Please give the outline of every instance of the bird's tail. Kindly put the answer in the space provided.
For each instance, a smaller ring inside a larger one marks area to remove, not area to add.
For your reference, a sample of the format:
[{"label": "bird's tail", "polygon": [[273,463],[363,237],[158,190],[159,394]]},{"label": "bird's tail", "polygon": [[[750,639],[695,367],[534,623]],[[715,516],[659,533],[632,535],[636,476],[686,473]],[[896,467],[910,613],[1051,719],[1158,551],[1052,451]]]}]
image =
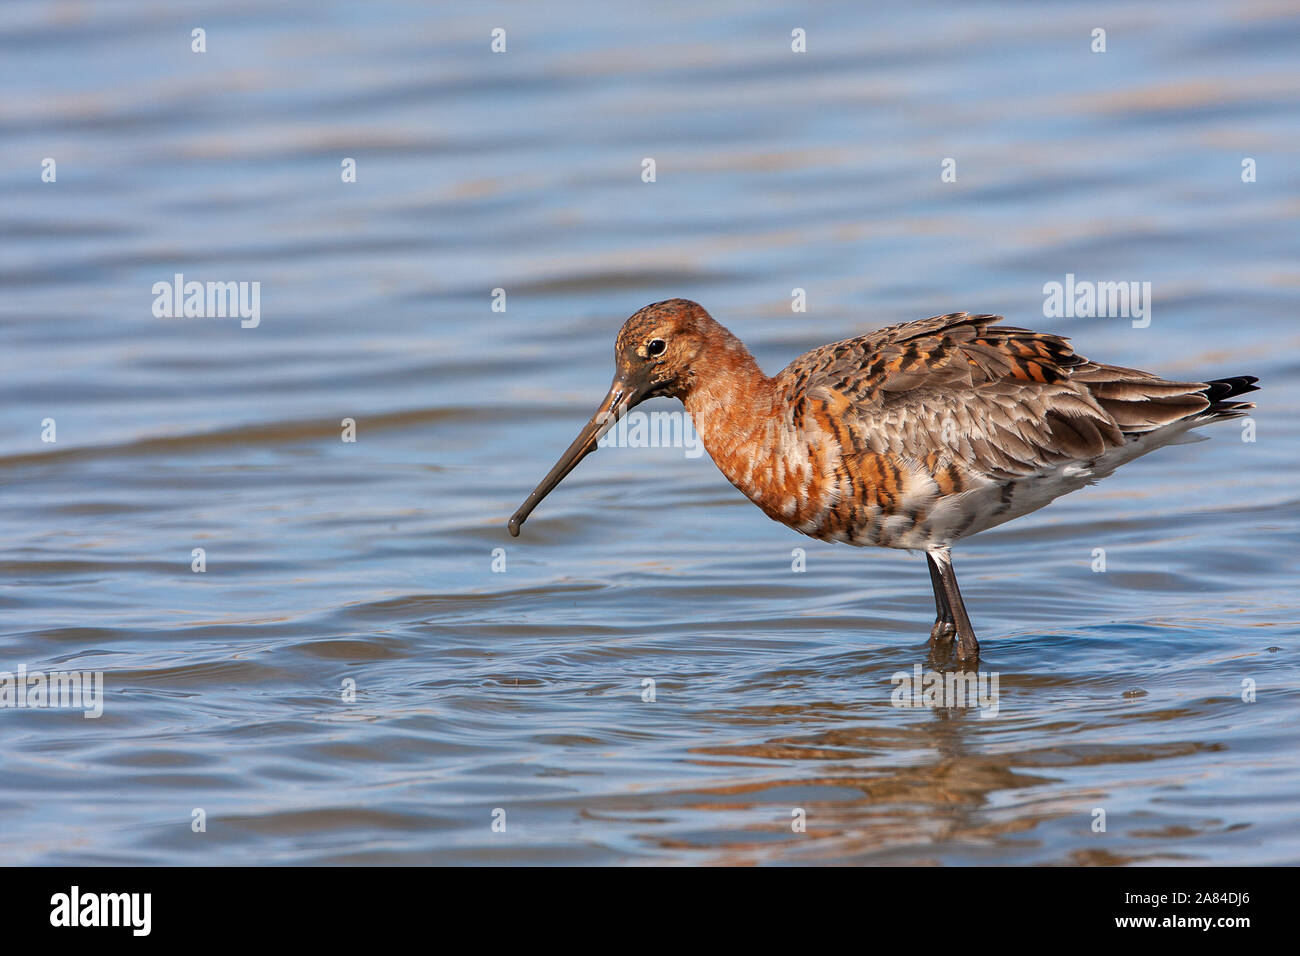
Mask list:
[{"label": "bird's tail", "polygon": [[1089,362],[1070,369],[1071,380],[1084,384],[1092,397],[1113,420],[1120,431],[1127,436],[1144,435],[1174,426],[1191,427],[1215,421],[1241,417],[1254,407],[1254,403],[1228,401],[1233,397],[1257,390],[1255,376],[1240,376],[1205,382],[1167,381],[1149,372]]},{"label": "bird's tail", "polygon": [[1242,417],[1250,410],[1256,407],[1254,402],[1233,402],[1224,400],[1258,390],[1256,383],[1260,380],[1254,376],[1245,375],[1209,381],[1202,393],[1211,404],[1198,417],[1203,421],[1215,421]]}]

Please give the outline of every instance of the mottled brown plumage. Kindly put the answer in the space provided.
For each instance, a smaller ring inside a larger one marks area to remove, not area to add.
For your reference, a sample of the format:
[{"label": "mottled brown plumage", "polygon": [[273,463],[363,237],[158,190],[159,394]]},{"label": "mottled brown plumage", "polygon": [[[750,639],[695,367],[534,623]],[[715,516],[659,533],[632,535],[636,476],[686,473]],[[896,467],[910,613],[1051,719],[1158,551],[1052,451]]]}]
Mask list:
[{"label": "mottled brown plumage", "polygon": [[955,541],[1044,506],[1054,498],[1106,476],[1121,464],[1179,438],[1192,426],[1242,415],[1252,404],[1223,400],[1255,389],[1251,376],[1197,383],[1167,381],[1147,372],[1096,363],[1076,354],[1066,338],[1000,324],[1001,316],[956,313],[898,325],[809,351],[772,378],[763,373],[742,343],[693,301],[675,299],[649,305],[628,319],[617,336],[615,381],[600,411],[509,523],[514,534],[535,505],[593,448],[600,435],[633,405],[651,396],[673,396],[682,399],[709,453],[723,474],[772,518],[817,539],[927,551],[938,612],[931,639],[939,644],[957,634],[961,659],[973,660],[979,651],[952,574],[949,549]]}]

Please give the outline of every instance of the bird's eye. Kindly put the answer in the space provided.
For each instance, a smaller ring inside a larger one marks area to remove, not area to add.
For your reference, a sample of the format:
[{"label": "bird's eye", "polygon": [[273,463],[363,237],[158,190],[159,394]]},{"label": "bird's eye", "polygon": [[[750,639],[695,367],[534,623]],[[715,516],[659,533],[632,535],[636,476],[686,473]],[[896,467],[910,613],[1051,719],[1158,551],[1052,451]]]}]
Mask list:
[{"label": "bird's eye", "polygon": [[666,343],[661,339],[655,339],[647,343],[646,350],[647,356],[657,356],[663,353],[666,347]]}]

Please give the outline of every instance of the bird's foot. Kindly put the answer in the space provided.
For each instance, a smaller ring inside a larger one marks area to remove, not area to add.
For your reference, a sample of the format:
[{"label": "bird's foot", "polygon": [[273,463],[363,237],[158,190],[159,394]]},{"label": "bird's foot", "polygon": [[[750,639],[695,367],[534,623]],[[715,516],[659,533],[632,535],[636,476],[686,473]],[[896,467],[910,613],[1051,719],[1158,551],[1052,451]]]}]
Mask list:
[{"label": "bird's foot", "polygon": [[928,647],[927,661],[931,669],[941,669],[947,666],[952,657],[954,648],[953,642],[956,634],[956,629],[954,623],[936,620],[931,632]]},{"label": "bird's foot", "polygon": [[932,664],[948,667],[955,661],[959,669],[964,670],[979,665],[979,644],[973,633],[961,634],[955,623],[936,620],[930,635],[929,645],[929,658]]},{"label": "bird's foot", "polygon": [[930,635],[930,647],[935,648],[943,648],[951,643],[957,632],[955,624],[951,622],[940,620],[936,620]]},{"label": "bird's foot", "polygon": [[980,656],[980,649],[979,644],[973,633],[968,633],[959,636],[957,651],[957,659],[963,667],[974,667],[979,664]]}]

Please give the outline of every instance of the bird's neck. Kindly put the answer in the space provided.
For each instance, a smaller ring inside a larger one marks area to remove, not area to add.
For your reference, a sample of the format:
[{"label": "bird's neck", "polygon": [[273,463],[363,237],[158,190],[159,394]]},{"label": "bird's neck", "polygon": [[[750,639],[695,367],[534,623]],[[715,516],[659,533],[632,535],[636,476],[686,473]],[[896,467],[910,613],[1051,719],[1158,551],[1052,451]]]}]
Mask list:
[{"label": "bird's neck", "polygon": [[723,348],[712,350],[708,362],[683,400],[694,426],[711,458],[727,479],[765,510],[784,507],[773,488],[791,437],[779,405],[775,381],[764,374],[744,345],[733,337]]},{"label": "bird's neck", "polygon": [[834,470],[840,446],[824,426],[811,401],[805,413],[803,398],[791,405],[783,379],[766,377],[746,348],[731,335],[724,349],[711,355],[706,374],[701,374],[683,401],[706,450],[724,476],[772,518],[800,530],[813,528],[834,497],[825,477]]},{"label": "bird's neck", "polygon": [[735,337],[723,347],[711,350],[708,363],[695,379],[689,392],[682,400],[706,448],[716,461],[721,453],[752,440],[770,418],[775,402],[774,382],[764,374],[748,350]]}]

